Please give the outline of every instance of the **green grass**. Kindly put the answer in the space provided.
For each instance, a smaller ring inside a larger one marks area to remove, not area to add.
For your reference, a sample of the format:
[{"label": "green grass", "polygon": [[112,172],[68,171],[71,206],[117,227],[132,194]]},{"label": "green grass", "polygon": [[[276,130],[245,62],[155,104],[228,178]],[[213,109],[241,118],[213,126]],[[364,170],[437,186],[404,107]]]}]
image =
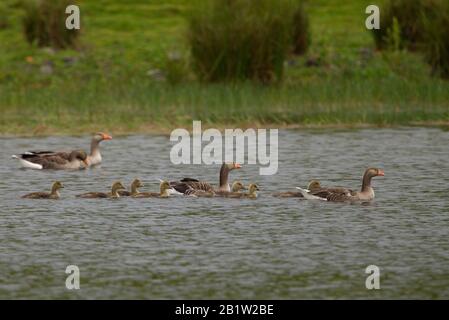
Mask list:
[{"label": "green grass", "polygon": [[[189,55],[186,38],[187,16],[190,2],[186,0],[154,0],[148,1],[90,0],[78,1],[81,9],[81,47],[78,51],[64,50],[55,52],[30,45],[26,42],[20,24],[21,12],[15,4],[17,0],[6,0],[9,26],[0,29],[0,134],[64,134],[89,132],[101,129],[119,133],[157,131],[169,131],[178,126],[190,126],[193,119],[202,120],[206,126],[318,126],[399,125],[441,123],[449,123],[449,82],[431,76],[431,71],[420,54],[404,52],[376,52],[371,33],[364,28],[365,8],[371,2],[362,0],[353,1],[325,0],[307,1],[312,39],[308,55],[299,58],[291,57],[286,66],[283,84],[265,86],[251,83],[207,84],[197,81],[191,72],[180,72],[176,83],[159,80],[149,74],[150,70],[159,69],[167,73],[173,72],[168,54],[178,52],[182,58],[187,60]],[[53,74],[46,74],[41,71],[42,65],[52,65]],[[313,62],[319,66],[306,67],[306,62]]]}]

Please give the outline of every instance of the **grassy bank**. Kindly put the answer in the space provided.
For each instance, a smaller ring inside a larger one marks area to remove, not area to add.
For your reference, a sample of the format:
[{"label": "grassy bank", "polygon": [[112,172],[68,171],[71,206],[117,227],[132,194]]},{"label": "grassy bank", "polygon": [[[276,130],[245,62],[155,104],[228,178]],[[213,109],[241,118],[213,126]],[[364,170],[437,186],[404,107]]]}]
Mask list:
[{"label": "grassy bank", "polygon": [[[0,28],[0,134],[61,134],[90,132],[99,129],[123,133],[130,132],[167,131],[179,126],[190,127],[192,119],[199,119],[209,126],[318,126],[405,125],[417,123],[449,123],[449,82],[430,76],[430,69],[419,54],[404,52],[375,52],[372,36],[364,27],[364,11],[369,1],[359,0],[346,3],[336,0],[309,1],[307,6],[310,16],[312,43],[308,54],[303,57],[291,57],[286,63],[285,78],[282,84],[266,86],[251,83],[225,84],[206,84],[198,82],[185,66],[188,56],[188,49],[185,37],[189,1],[184,0],[156,1],[138,1],[90,0],[80,1],[82,35],[79,49],[56,51],[28,45],[21,31],[20,18],[21,11],[14,0],[6,0],[9,14],[7,28]],[[179,56],[175,61],[168,57]]]}]

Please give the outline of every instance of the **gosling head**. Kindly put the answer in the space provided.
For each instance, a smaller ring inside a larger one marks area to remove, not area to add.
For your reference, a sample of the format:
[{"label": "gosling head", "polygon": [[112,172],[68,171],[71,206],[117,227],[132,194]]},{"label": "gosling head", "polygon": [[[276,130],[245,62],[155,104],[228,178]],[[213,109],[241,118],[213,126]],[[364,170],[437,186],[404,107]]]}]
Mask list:
[{"label": "gosling head", "polygon": [[169,190],[173,190],[168,181],[161,181],[160,186],[160,196],[163,197],[169,197],[170,193],[169,194]]},{"label": "gosling head", "polygon": [[141,181],[140,179],[137,179],[133,180],[133,181],[131,185],[131,187],[138,188],[143,187],[144,185]]},{"label": "gosling head", "polygon": [[246,190],[246,187],[239,181],[235,181],[232,185],[231,191],[234,192],[239,192],[241,190]]},{"label": "gosling head", "polygon": [[64,184],[63,186],[62,182],[58,181],[55,181],[52,186],[52,192],[56,192],[60,189],[64,188]]},{"label": "gosling head", "polygon": [[250,184],[248,188],[249,190],[249,194],[255,194],[257,193],[255,192],[260,190],[257,184]]},{"label": "gosling head", "polygon": [[321,189],[321,185],[319,181],[317,180],[311,180],[308,185],[307,189],[311,191],[313,191]]},{"label": "gosling head", "polygon": [[165,181],[161,181],[160,185],[160,189],[161,193],[165,192],[167,190],[171,189],[171,187],[169,183],[170,182]]},{"label": "gosling head", "polygon": [[109,135],[102,132],[96,132],[98,133],[94,134],[93,139],[94,140],[97,142],[100,142],[104,140],[111,140],[112,138],[113,137]]},{"label": "gosling head", "polygon": [[88,156],[86,152],[82,150],[74,150],[76,151],[72,151],[70,155],[70,159],[71,161],[76,160],[82,161],[83,163],[86,167],[88,166],[87,159]]},{"label": "gosling head", "polygon": [[118,182],[114,182],[112,186],[112,192],[115,193],[117,192],[115,191],[126,189],[121,182],[117,181]]}]

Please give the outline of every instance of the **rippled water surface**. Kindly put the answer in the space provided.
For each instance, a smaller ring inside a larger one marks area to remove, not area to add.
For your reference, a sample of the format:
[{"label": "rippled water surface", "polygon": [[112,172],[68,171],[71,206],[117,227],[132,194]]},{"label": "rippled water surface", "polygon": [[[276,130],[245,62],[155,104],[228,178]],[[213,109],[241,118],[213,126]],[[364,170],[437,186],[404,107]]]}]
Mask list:
[{"label": "rippled water surface", "polygon": [[[166,136],[138,136],[118,137],[102,144],[103,164],[99,167],[75,172],[22,170],[9,155],[31,149],[88,148],[89,137],[53,138],[1,138],[2,154],[0,161],[0,298],[231,298],[289,298],[449,298],[449,133],[438,129],[399,129],[375,129],[339,132],[327,131],[281,131],[279,137],[279,172],[273,176],[258,176],[258,165],[246,165],[231,174],[232,179],[259,183],[261,192],[258,200],[196,198],[92,200],[74,198],[76,194],[89,191],[107,191],[113,180],[120,180],[129,185],[133,178],[140,177],[146,184],[142,191],[158,190],[158,178],[176,179],[191,176],[218,183],[219,165],[175,166],[168,160],[172,144]],[[377,199],[369,205],[352,205],[273,198],[270,193],[280,190],[294,190],[295,185],[305,186],[310,179],[319,178],[323,184],[359,188],[362,172],[367,166],[384,167],[386,176],[373,179]],[[33,191],[47,190],[55,179],[61,179],[66,186],[59,201],[19,199],[21,195]],[[65,267],[72,264],[78,265],[81,275],[81,290],[70,291],[65,288]],[[381,270],[381,290],[365,289],[365,268],[373,263]]]}]

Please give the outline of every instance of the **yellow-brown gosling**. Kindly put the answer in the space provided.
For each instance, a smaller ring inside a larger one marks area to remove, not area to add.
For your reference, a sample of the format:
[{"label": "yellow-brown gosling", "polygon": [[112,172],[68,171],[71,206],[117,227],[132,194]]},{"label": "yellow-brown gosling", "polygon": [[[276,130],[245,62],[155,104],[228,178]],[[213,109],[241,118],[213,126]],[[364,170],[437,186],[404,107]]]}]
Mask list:
[{"label": "yellow-brown gosling", "polygon": [[140,179],[134,179],[132,183],[130,189],[130,191],[124,190],[122,190],[118,191],[118,192],[120,196],[135,196],[140,193],[138,189],[139,188],[143,187],[144,185],[141,181]]},{"label": "yellow-brown gosling", "polygon": [[138,198],[148,198],[152,197],[161,198],[168,198],[170,195],[170,191],[173,191],[168,181],[161,181],[160,184],[160,191],[159,193],[155,192],[141,192],[131,197]]},{"label": "yellow-brown gosling", "polygon": [[[233,193],[237,193],[241,191],[241,190],[245,190],[248,189],[244,186],[242,182],[238,181],[234,181],[231,187],[231,192]],[[225,196],[230,193],[227,191],[215,191],[215,196]]]},{"label": "yellow-brown gosling", "polygon": [[92,192],[86,193],[79,195],[77,195],[77,197],[82,198],[119,198],[120,196],[118,192],[120,190],[126,189],[125,188],[121,182],[114,182],[111,188],[111,192],[107,193],[99,192]]},{"label": "yellow-brown gosling", "polygon": [[243,198],[256,199],[258,196],[257,191],[259,191],[260,190],[257,184],[250,184],[248,188],[248,192],[246,193],[234,193],[232,192],[226,195],[225,197],[232,198]]},{"label": "yellow-brown gosling", "polygon": [[55,200],[60,198],[60,196],[59,189],[64,188],[63,184],[59,181],[55,181],[52,186],[51,192],[50,193],[44,192],[36,192],[27,194],[23,196],[22,197],[22,198],[33,199],[53,199]]}]

